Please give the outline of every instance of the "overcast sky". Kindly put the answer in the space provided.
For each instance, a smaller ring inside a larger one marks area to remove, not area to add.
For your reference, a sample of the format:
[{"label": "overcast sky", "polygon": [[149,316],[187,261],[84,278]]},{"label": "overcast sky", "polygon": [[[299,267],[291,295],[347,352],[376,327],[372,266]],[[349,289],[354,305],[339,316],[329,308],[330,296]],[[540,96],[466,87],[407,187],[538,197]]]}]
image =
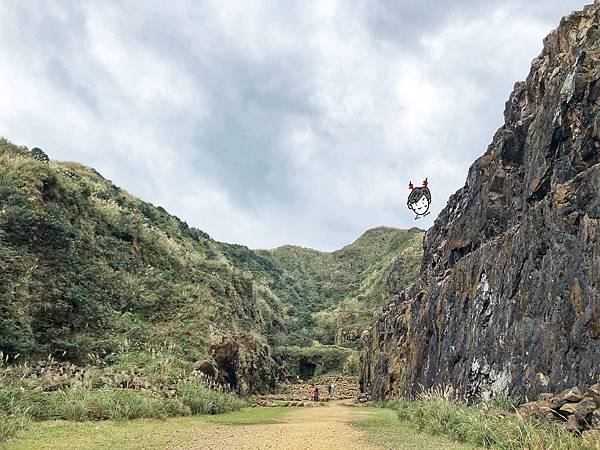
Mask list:
[{"label": "overcast sky", "polygon": [[[591,2],[574,0],[504,0],[226,1],[39,1],[5,0],[0,7],[0,134],[17,144],[42,147],[53,159],[78,161],[93,167],[128,192],[162,207],[219,240],[263,248],[291,243],[330,251],[351,242],[367,229],[379,225],[429,228],[452,192],[463,186],[469,165],[484,152],[496,129],[502,124],[502,110],[515,81],[525,79],[532,59],[540,52],[543,37],[559,23],[560,17]],[[406,206],[409,180],[418,185],[427,176],[433,197],[432,214],[417,221]]]}]

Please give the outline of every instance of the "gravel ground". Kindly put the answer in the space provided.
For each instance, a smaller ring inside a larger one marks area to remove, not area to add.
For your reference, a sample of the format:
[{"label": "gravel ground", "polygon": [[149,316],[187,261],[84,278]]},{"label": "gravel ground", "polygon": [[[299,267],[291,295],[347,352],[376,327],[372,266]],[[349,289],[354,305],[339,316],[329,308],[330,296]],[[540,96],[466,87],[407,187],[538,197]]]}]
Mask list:
[{"label": "gravel ground", "polygon": [[216,450],[227,449],[374,449],[364,439],[364,433],[350,424],[367,416],[369,412],[361,409],[344,406],[341,401],[328,402],[327,408],[301,408],[286,415],[280,420],[275,423],[239,426],[221,425],[217,427],[205,430],[198,430],[194,437],[193,441],[187,439],[185,444],[169,446],[174,449],[212,449]]}]

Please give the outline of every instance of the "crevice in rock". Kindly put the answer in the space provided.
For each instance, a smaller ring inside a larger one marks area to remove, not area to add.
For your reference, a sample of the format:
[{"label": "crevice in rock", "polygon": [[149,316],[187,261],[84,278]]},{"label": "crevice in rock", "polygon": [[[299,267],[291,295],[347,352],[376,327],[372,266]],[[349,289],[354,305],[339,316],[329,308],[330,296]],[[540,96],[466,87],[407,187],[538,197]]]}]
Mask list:
[{"label": "crevice in rock", "polygon": [[522,277],[522,272],[524,268],[524,266],[528,258],[524,258],[522,261],[520,266],[516,273],[516,276],[510,296],[511,299],[515,297],[519,289],[521,283]]},{"label": "crevice in rock", "polygon": [[529,204],[541,201],[550,191],[551,187],[552,171],[548,168],[538,185],[532,193],[527,200]]},{"label": "crevice in rock", "polygon": [[313,362],[302,357],[299,361],[299,374],[302,379],[307,380],[313,378],[317,365]]},{"label": "crevice in rock", "polygon": [[472,246],[474,245],[470,244],[465,246],[452,249],[449,256],[448,261],[448,267],[452,267],[461,259],[473,250]]}]

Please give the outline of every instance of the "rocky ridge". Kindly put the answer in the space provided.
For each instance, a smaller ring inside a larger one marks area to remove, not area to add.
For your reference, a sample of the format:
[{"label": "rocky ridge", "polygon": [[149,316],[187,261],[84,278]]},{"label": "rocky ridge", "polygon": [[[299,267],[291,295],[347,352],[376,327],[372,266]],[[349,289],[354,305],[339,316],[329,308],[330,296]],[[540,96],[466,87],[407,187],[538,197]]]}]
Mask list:
[{"label": "rocky ridge", "polygon": [[543,392],[557,392],[574,385],[588,386],[600,380],[600,118],[598,114],[600,85],[600,5],[597,1],[580,12],[571,13],[544,41],[542,54],[534,60],[527,81],[517,83],[506,105],[504,125],[497,131],[485,154],[470,167],[465,186],[453,195],[426,235],[420,277],[412,287],[389,298],[375,324],[363,334],[366,346],[361,374],[361,390],[378,400],[397,394],[412,397],[421,389],[449,383],[468,399],[503,395],[532,397]]}]

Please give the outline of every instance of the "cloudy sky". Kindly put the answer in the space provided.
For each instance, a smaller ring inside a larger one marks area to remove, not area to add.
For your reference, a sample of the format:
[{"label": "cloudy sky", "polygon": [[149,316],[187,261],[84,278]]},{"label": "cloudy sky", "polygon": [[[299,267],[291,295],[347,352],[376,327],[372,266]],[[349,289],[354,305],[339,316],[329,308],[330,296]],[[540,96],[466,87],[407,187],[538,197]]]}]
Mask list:
[{"label": "cloudy sky", "polygon": [[[41,147],[55,160],[75,160],[91,166],[132,194],[163,207],[217,239],[262,248],[291,243],[330,251],[351,242],[368,228],[380,225],[429,228],[451,194],[463,185],[469,165],[484,152],[495,130],[501,125],[503,107],[515,81],[524,79],[545,35],[559,24],[560,17],[592,0],[448,0],[148,1],[39,1],[5,0],[0,7],[0,134],[17,144]],[[409,180],[418,184],[427,176],[433,196],[432,214],[418,222],[406,207]]]}]

